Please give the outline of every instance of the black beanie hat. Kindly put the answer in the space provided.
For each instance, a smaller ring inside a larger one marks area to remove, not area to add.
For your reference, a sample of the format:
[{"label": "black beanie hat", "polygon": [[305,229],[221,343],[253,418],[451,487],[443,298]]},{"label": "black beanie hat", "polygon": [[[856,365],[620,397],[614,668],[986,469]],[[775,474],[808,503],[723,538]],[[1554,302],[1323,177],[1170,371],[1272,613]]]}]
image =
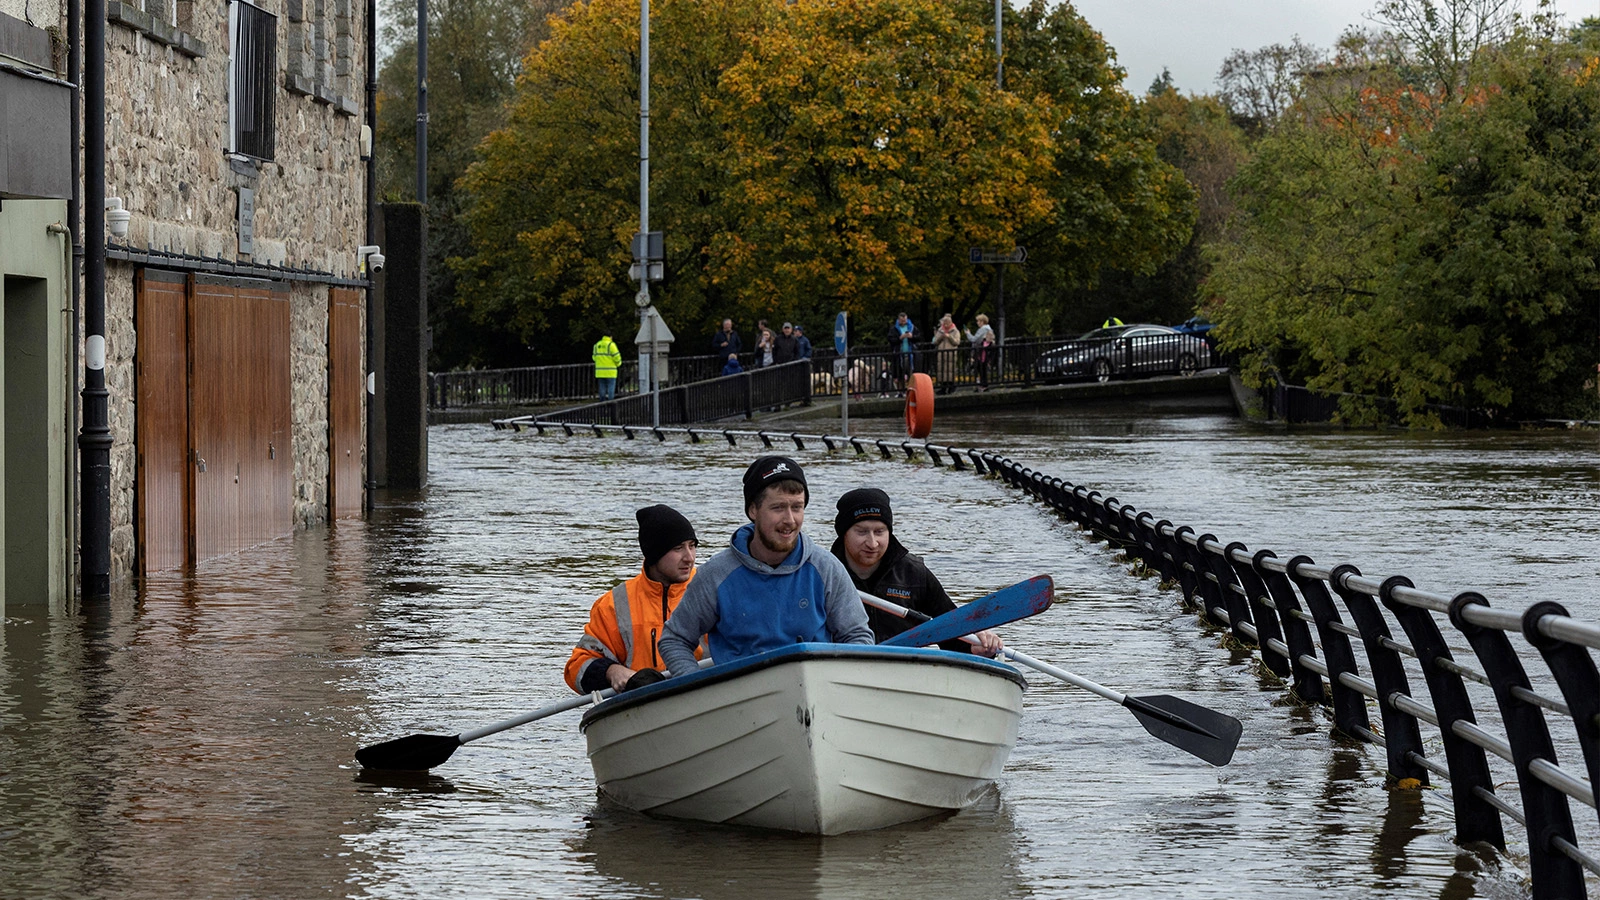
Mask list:
[{"label": "black beanie hat", "polygon": [[795,480],[805,489],[805,502],[809,505],[809,491],[803,471],[797,462],[790,458],[781,456],[767,456],[756,460],[746,471],[743,477],[743,489],[745,505],[747,509],[767,486],[782,480]]},{"label": "black beanie hat", "polygon": [[858,488],[845,493],[837,502],[838,513],[835,522],[836,533],[842,535],[858,522],[872,520],[882,521],[891,532],[893,528],[892,521],[893,517],[889,497],[883,490],[875,488]]},{"label": "black beanie hat", "polygon": [[636,510],[636,515],[639,525],[638,539],[646,567],[653,566],[668,552],[685,541],[699,542],[693,527],[686,517],[671,507],[664,505],[654,505]]}]

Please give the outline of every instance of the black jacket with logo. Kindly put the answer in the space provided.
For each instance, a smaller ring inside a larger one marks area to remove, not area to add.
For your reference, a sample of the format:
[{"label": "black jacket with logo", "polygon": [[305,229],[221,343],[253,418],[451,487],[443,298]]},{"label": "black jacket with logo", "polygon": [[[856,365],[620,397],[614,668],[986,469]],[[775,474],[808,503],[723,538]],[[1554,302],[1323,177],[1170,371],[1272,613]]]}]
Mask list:
[{"label": "black jacket with logo", "polygon": [[[933,617],[955,610],[956,606],[939,581],[926,566],[920,557],[912,554],[891,533],[889,546],[876,569],[867,579],[858,578],[848,563],[842,538],[837,538],[830,549],[832,554],[843,562],[856,589]],[[880,642],[908,630],[917,624],[867,605],[868,619],[876,640]],[[959,652],[971,652],[971,646],[957,638],[938,644],[942,649]]]}]

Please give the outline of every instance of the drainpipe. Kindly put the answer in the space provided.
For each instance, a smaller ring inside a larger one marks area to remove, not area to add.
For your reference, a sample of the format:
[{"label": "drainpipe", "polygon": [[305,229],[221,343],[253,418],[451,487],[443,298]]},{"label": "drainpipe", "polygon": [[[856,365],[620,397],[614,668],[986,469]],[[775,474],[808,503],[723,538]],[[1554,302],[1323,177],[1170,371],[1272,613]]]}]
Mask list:
[{"label": "drainpipe", "polygon": [[108,424],[108,392],[105,385],[105,275],[106,253],[105,224],[106,0],[87,0],[84,7],[86,56],[84,76],[85,270],[84,326],[85,330],[84,386],[82,392],[82,426],[78,438],[81,462],[80,589],[84,601],[107,600],[110,596],[110,451],[113,441]]},{"label": "drainpipe", "polygon": [[[78,339],[81,310],[81,269],[84,250],[80,226],[82,198],[82,163],[79,152],[82,142],[82,67],[81,50],[82,0],[68,0],[68,67],[67,78],[72,84],[70,135],[70,166],[72,190],[66,213],[67,238],[71,249],[69,272],[71,304],[67,341],[70,357],[68,370],[75,386],[79,367]],[[69,446],[65,451],[64,519],[70,534],[77,533],[77,491],[78,459]],[[79,420],[79,398],[76,390],[67,390],[69,413],[67,423],[76,424]],[[75,574],[77,560],[75,555],[68,553],[66,577],[70,585]]]},{"label": "drainpipe", "polygon": [[[376,98],[378,87],[376,80],[376,29],[377,9],[376,0],[368,0],[366,7],[366,104],[365,117],[371,142],[366,163],[366,178],[365,245],[375,245],[376,151]],[[376,484],[372,455],[375,444],[374,385],[373,349],[375,345],[374,312],[374,289],[371,284],[371,272],[361,273],[368,281],[365,317],[365,369],[369,374],[363,386],[366,410],[365,495],[365,507],[369,512],[373,509]]]}]

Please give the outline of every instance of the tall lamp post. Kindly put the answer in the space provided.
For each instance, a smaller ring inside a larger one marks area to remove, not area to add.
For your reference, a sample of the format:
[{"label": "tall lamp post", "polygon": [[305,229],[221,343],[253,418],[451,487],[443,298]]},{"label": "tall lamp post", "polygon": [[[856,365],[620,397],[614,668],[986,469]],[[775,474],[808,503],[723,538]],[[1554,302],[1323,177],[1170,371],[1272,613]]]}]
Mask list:
[{"label": "tall lamp post", "polygon": [[[655,428],[660,426],[660,407],[659,384],[663,373],[658,369],[662,343],[672,341],[671,333],[660,320],[660,314],[653,309],[649,283],[663,279],[664,249],[661,232],[650,232],[649,211],[649,143],[650,99],[649,0],[640,0],[640,47],[639,230],[633,241],[633,265],[629,274],[640,283],[635,299],[641,318],[641,343],[649,348],[648,359],[640,361],[647,367],[641,372],[648,379],[647,383],[652,396],[652,423]],[[658,333],[658,323],[665,329],[665,334]]]}]

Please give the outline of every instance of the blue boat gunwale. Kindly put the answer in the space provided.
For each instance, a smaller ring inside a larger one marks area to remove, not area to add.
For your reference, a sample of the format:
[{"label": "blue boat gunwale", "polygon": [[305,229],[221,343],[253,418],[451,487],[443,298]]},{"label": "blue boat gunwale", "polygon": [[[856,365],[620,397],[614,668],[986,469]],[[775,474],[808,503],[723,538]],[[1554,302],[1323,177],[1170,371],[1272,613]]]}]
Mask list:
[{"label": "blue boat gunwale", "polygon": [[619,712],[669,696],[673,696],[764,669],[796,662],[821,659],[887,660],[904,661],[909,657],[924,663],[974,669],[1011,680],[1024,690],[1028,687],[1025,678],[1011,666],[980,656],[931,648],[813,642],[795,644],[699,670],[686,676],[673,677],[661,682],[613,696],[586,710],[580,722],[580,731],[585,731],[593,722]]}]

